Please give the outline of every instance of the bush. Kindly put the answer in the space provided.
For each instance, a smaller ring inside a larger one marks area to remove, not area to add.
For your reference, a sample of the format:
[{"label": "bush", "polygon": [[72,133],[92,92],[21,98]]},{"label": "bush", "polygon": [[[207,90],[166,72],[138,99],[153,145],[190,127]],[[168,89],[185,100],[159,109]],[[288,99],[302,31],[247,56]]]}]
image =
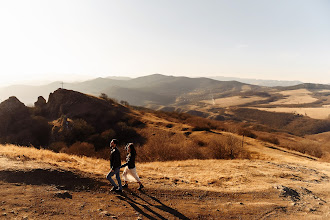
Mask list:
[{"label": "bush", "polygon": [[200,159],[204,158],[200,149],[198,145],[191,141],[187,140],[183,134],[174,134],[163,132],[154,135],[149,138],[146,144],[142,146],[137,148],[138,157],[136,158],[140,161],[162,161],[181,160],[192,159],[197,158],[195,159]]},{"label": "bush", "polygon": [[127,125],[126,123],[122,122],[118,122],[115,127],[116,133],[117,133],[116,138],[122,141],[128,140],[135,141],[140,139],[140,136],[133,127]]},{"label": "bush", "polygon": [[35,139],[33,145],[43,146],[48,145],[48,144],[50,140],[50,136],[51,128],[46,119],[46,118],[39,116],[34,116],[36,117],[32,117],[33,121],[33,123],[31,127],[32,132],[31,130],[32,135]]},{"label": "bush", "polygon": [[239,128],[237,132],[237,134],[248,137],[252,138],[256,138],[258,136],[250,130],[249,129]]},{"label": "bush", "polygon": [[280,144],[280,142],[278,138],[270,135],[259,135],[258,138],[259,140],[267,142],[278,145]]},{"label": "bush", "polygon": [[233,136],[227,136],[222,139],[214,139],[210,141],[209,145],[209,149],[210,157],[214,159],[229,159],[246,158],[250,158],[250,153],[242,147],[242,140],[239,139]]},{"label": "bush", "polygon": [[62,149],[66,149],[68,148],[65,142],[54,142],[50,144],[48,148],[49,149],[53,151],[58,153],[59,151],[60,153]]},{"label": "bush", "polygon": [[94,145],[86,142],[77,142],[72,145],[66,150],[65,149],[65,153],[70,154],[72,154],[80,156],[86,156],[91,157],[95,156],[95,152]]},{"label": "bush", "polygon": [[312,156],[314,156],[320,158],[324,155],[324,153],[322,149],[322,145],[320,143],[306,139],[306,140],[301,141],[297,142],[291,142],[293,141],[281,143],[281,147],[282,146],[288,149],[293,150],[300,152],[304,154],[308,154]]},{"label": "bush", "polygon": [[71,144],[77,141],[86,141],[88,137],[92,135],[95,131],[94,127],[93,127],[85,121],[82,119],[75,119],[77,120],[73,120],[72,126],[72,130],[66,136],[66,142]]}]

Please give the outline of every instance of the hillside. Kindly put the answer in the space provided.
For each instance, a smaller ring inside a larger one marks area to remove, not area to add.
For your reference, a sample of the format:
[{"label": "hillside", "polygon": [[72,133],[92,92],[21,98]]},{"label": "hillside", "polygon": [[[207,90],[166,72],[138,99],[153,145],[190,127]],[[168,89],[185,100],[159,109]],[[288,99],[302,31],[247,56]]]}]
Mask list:
[{"label": "hillside", "polygon": [[[311,118],[324,120],[328,118],[330,114],[329,110],[330,100],[329,85],[305,83],[303,84],[272,87],[267,87],[248,84],[235,81],[222,81],[206,78],[196,78],[168,76],[159,74],[156,74],[147,76],[135,78],[99,78],[77,83],[64,83],[64,88],[96,96],[104,94],[119,101],[124,101],[130,105],[141,106],[157,110],[184,112],[188,112],[192,114],[214,119],[231,119],[237,117],[234,115],[229,115],[233,112],[229,109],[233,107],[246,107],[264,111],[273,112],[297,113]],[[0,100],[6,100],[9,96],[14,96],[24,103],[31,107],[38,96],[46,97],[57,88],[62,86],[59,81],[51,84],[43,86],[13,86],[5,88],[0,88]],[[223,117],[222,112],[226,112],[228,117]]]},{"label": "hillside", "polygon": [[[30,147],[19,147],[12,145],[0,145],[0,177],[2,209],[0,215],[5,218],[38,218],[61,219],[103,218],[190,219],[226,219],[230,218],[257,219],[284,219],[315,218],[326,219],[329,215],[329,174],[330,150],[327,133],[296,136],[287,131],[283,131],[283,127],[297,131],[319,127],[302,116],[287,114],[283,117],[262,111],[241,111],[237,108],[236,120],[217,121],[176,112],[164,112],[122,105],[104,95],[97,97],[66,89],[59,89],[49,95],[48,102],[40,96],[33,107],[27,107],[15,97],[11,97],[0,104],[0,127],[4,132],[0,133],[2,143],[14,143]],[[113,138],[119,138],[123,161],[125,159],[124,146],[127,142],[134,142],[137,147],[138,172],[146,188],[141,192],[136,190],[134,185],[121,194],[108,193],[110,188],[104,176],[108,171],[109,161],[103,160],[109,158],[109,141]],[[235,111],[229,108],[220,115],[224,117],[231,117],[227,111]],[[302,123],[291,124],[302,118]],[[45,148],[40,150],[32,147],[31,143],[36,147]]]},{"label": "hillside", "polygon": [[330,214],[329,202],[330,198],[329,186],[330,167],[328,163],[321,162],[312,157],[286,150],[271,144],[247,138],[245,144],[249,151],[254,152],[254,159],[248,160],[194,160],[163,162],[137,163],[137,169],[146,188],[142,191],[135,190],[137,186],[133,184],[121,194],[109,193],[110,186],[104,177],[108,171],[108,161],[64,154],[57,154],[44,150],[12,146],[0,146],[0,192],[2,207],[0,214],[4,219],[20,218],[31,219],[39,218],[56,219],[110,218],[167,219],[300,219],[327,219]]},{"label": "hillside", "polygon": [[[329,144],[323,141],[316,141],[312,148],[299,143],[304,141],[304,135],[310,135],[330,131],[330,122],[325,120],[317,120],[295,114],[283,113],[274,113],[248,108],[229,108],[217,114],[216,121],[199,117],[206,117],[203,112],[190,110],[189,114],[173,112],[165,112],[122,105],[104,95],[97,97],[65,89],[59,89],[49,95],[48,102],[40,95],[34,107],[27,107],[15,97],[11,97],[0,104],[0,143],[9,143],[21,145],[30,145],[50,149],[56,152],[62,152],[104,158],[105,148],[113,137],[118,139],[123,143],[134,142],[139,146],[144,146],[141,150],[142,155],[141,161],[150,161],[156,157],[160,160],[193,159],[249,158],[249,153],[240,147],[240,138],[232,139],[226,136],[216,136],[217,131],[224,131],[268,141],[292,149],[321,158],[326,157],[326,153],[330,151]],[[295,138],[303,138],[298,142],[290,141],[286,137],[289,133]],[[201,132],[206,132],[203,139],[197,134]],[[166,153],[167,150],[176,153]],[[323,147],[314,147],[319,145]]]},{"label": "hillside", "polygon": [[[225,82],[204,78],[193,78],[168,76],[157,74],[131,79],[126,79],[122,80],[117,78],[99,78],[77,83],[65,83],[64,86],[67,89],[98,96],[102,93],[104,93],[113,98],[126,101],[131,100],[133,105],[139,105],[143,106],[156,100],[158,101],[154,104],[161,105],[175,104],[175,99],[196,99],[196,97],[202,97],[209,96],[210,90],[216,94],[230,91],[233,92],[240,91],[244,84],[237,82]],[[4,100],[11,96],[15,96],[23,102],[30,105],[35,101],[35,97],[42,96],[46,96],[57,88],[62,86],[59,81],[51,84],[43,86],[12,86],[4,88],[0,88],[0,99]],[[131,98],[135,96],[142,97],[135,100]],[[125,90],[125,94],[121,92]]]}]

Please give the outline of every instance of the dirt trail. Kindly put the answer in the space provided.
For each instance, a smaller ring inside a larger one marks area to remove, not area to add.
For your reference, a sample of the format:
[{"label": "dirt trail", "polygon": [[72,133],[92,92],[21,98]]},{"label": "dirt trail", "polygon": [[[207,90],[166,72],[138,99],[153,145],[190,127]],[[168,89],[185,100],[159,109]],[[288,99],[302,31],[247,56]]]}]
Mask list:
[{"label": "dirt trail", "polygon": [[90,172],[69,168],[60,167],[56,165],[33,160],[24,160],[20,157],[10,159],[0,155],[0,218],[7,219],[38,219],[42,218],[51,219],[95,219],[104,218],[121,219],[125,218],[136,219],[301,219],[330,219],[330,186],[329,182],[330,172],[330,164],[318,161],[314,158],[251,139],[246,139],[244,144],[260,158],[250,160],[197,160],[166,162],[160,162],[137,164],[139,174],[146,187],[143,191],[135,190],[137,186],[133,184],[121,194],[109,192],[110,187],[104,176]]}]

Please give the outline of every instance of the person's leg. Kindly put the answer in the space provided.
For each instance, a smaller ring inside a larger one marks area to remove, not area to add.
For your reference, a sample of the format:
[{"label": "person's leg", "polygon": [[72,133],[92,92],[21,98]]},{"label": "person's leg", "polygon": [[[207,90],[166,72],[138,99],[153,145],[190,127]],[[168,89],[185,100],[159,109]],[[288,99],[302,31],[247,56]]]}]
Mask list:
[{"label": "person's leg", "polygon": [[143,187],[144,189],[144,187],[141,182],[139,177],[136,171],[136,167],[134,168],[129,170],[130,172],[130,173],[139,184],[139,188],[137,189],[141,190]]},{"label": "person's leg", "polygon": [[128,171],[128,167],[126,166],[123,172],[123,175],[122,176],[124,181],[124,185],[121,187],[128,187],[128,182],[127,177]]},{"label": "person's leg", "polygon": [[144,186],[140,181],[138,182],[139,184],[138,190],[140,190],[145,187]]},{"label": "person's leg", "polygon": [[137,167],[130,169],[129,170],[129,171],[131,175],[135,180],[136,182],[140,182],[140,179],[137,173],[136,168]]},{"label": "person's leg", "polygon": [[109,172],[106,177],[115,188],[117,188],[117,186],[112,178],[112,176],[116,173],[114,172]]},{"label": "person's leg", "polygon": [[118,183],[118,189],[121,190],[122,190],[122,186],[120,176],[120,168],[116,168],[118,169],[115,169],[116,178]]}]

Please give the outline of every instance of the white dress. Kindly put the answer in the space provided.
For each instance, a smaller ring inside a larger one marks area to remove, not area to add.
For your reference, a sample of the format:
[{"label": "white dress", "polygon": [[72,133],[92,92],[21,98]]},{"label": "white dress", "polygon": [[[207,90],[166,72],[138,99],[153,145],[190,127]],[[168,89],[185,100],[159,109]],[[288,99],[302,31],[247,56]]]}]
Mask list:
[{"label": "white dress", "polygon": [[129,182],[140,182],[140,179],[136,171],[136,167],[131,169],[128,168],[128,166],[126,166],[123,172],[123,177],[124,181]]}]

